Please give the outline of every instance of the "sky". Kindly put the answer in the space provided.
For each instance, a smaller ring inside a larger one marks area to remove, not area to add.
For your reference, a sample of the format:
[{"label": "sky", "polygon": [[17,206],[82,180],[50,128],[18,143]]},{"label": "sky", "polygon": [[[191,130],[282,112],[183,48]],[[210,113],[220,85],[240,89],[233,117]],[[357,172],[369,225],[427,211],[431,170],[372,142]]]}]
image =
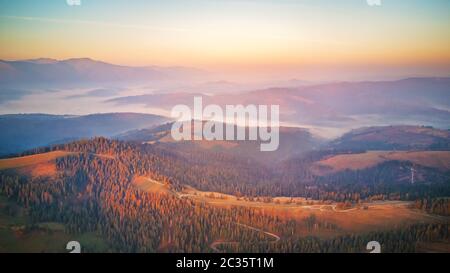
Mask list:
[{"label": "sky", "polygon": [[427,75],[450,75],[450,0],[382,0],[381,6],[369,6],[366,0],[170,0],[159,1],[139,0],[81,0],[80,6],[69,6],[65,0],[0,0],[0,59],[12,60],[45,57],[60,59],[86,57],[118,64],[138,66],[151,65],[174,66],[190,66],[220,71],[233,71],[237,73],[264,72],[291,76],[319,74],[337,78],[359,73],[363,77],[386,74],[402,76]]}]

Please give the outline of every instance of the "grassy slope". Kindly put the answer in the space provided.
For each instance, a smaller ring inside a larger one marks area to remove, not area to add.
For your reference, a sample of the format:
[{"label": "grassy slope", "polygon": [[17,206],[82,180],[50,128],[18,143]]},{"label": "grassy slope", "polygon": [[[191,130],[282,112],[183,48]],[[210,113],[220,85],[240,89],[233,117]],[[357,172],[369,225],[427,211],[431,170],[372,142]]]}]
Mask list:
[{"label": "grassy slope", "polygon": [[159,182],[143,177],[139,177],[135,179],[135,185],[142,190],[149,192],[164,192],[176,195],[181,198],[188,198],[197,202],[219,207],[224,208],[229,208],[237,206],[249,207],[261,210],[268,214],[292,220],[301,221],[312,215],[316,216],[321,221],[337,225],[339,228],[335,230],[320,230],[308,231],[304,229],[298,231],[299,234],[306,235],[314,235],[326,237],[352,233],[363,233],[371,231],[388,230],[417,223],[448,221],[448,218],[444,218],[427,214],[411,208],[411,203],[402,201],[388,202],[377,202],[361,204],[350,209],[339,209],[335,203],[325,203],[314,200],[307,200],[303,198],[276,197],[271,200],[253,199],[241,198],[231,195],[214,192],[204,192],[191,187],[186,187],[183,192],[175,192],[163,186]]},{"label": "grassy slope", "polygon": [[450,170],[450,151],[393,151],[368,151],[368,152],[356,154],[346,154],[338,155],[316,162],[313,170],[318,174],[323,174],[323,167],[327,168],[326,173],[330,173],[342,171],[346,169],[357,170],[373,167],[384,162],[393,160],[404,161],[409,161],[415,164],[442,170]]},{"label": "grassy slope", "polygon": [[47,162],[57,159],[57,158],[72,154],[71,152],[61,151],[55,151],[51,152],[33,155],[21,157],[12,158],[4,159],[0,159],[0,170],[16,168],[28,167],[29,166]]}]

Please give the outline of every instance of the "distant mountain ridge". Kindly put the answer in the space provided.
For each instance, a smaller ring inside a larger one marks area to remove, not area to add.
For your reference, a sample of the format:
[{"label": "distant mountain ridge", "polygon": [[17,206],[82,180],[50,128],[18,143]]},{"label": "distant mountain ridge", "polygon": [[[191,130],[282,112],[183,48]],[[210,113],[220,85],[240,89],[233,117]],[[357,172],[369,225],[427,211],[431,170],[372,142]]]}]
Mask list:
[{"label": "distant mountain ridge", "polygon": [[379,127],[366,127],[353,130],[345,134],[341,137],[331,142],[329,145],[336,149],[343,150],[347,149],[352,150],[450,150],[450,131],[437,129],[427,126],[381,126]]},{"label": "distant mountain ridge", "polygon": [[22,152],[26,150],[57,143],[62,143],[83,138],[90,138],[96,136],[101,136],[110,137],[130,130],[150,127],[167,121],[167,119],[161,116],[146,114],[124,113],[109,113],[107,114],[95,114],[83,116],[57,115],[35,114],[0,115],[0,130],[2,133],[0,136],[0,155],[5,155]]},{"label": "distant mountain ridge", "polygon": [[[323,140],[313,135],[307,129],[294,127],[279,127],[279,146],[276,151],[268,152],[260,152],[261,140],[248,140],[249,128],[245,128],[246,136],[246,140],[237,141],[231,140],[225,140],[225,132],[224,135],[224,140],[216,140],[210,141],[206,140],[188,141],[176,141],[171,138],[171,128],[173,123],[167,123],[151,128],[134,130],[115,136],[116,139],[141,143],[148,143],[155,144],[166,149],[187,153],[195,153],[201,151],[209,151],[229,154],[238,157],[250,158],[261,163],[266,163],[273,164],[293,156],[299,155],[318,148],[323,142]],[[192,126],[190,134],[194,135],[194,130]],[[237,129],[235,126],[235,133]]]},{"label": "distant mountain ridge", "polygon": [[197,69],[185,67],[167,67],[149,66],[137,67],[117,65],[95,60],[88,58],[76,58],[63,60],[59,60],[47,58],[11,61],[0,60],[0,83],[8,84],[21,83],[33,84],[44,83],[58,84],[67,83],[90,83],[94,82],[98,83],[131,82],[143,82],[164,81],[183,78],[197,77],[204,72]]},{"label": "distant mountain ridge", "polygon": [[[405,80],[372,82],[342,82],[293,87],[282,87],[262,89],[234,94],[203,95],[203,103],[208,104],[217,104],[223,106],[229,104],[242,104],[269,105],[276,104],[280,106],[280,120],[291,123],[340,128],[354,128],[366,126],[376,126],[394,124],[408,124],[415,125],[426,124],[441,128],[448,128],[450,118],[450,78],[410,78]],[[148,94],[113,98],[107,101],[119,105],[125,105],[144,104],[148,107],[158,107],[170,110],[174,103],[192,105],[194,97],[200,94],[178,93],[176,94]]]}]

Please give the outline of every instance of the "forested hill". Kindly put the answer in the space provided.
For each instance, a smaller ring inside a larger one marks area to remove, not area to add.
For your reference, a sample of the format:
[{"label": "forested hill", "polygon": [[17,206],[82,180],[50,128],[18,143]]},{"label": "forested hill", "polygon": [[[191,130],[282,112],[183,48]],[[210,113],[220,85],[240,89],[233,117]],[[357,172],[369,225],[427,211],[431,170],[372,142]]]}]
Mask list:
[{"label": "forested hill", "polygon": [[[33,223],[52,222],[63,223],[66,231],[71,234],[75,234],[95,232],[101,235],[113,252],[207,252],[214,251],[210,244],[218,240],[241,243],[223,246],[228,251],[275,252],[334,252],[363,251],[361,243],[373,238],[387,242],[384,247],[386,252],[417,251],[416,244],[419,241],[448,239],[448,225],[436,223],[409,226],[401,230],[338,237],[327,240],[309,237],[303,238],[299,230],[313,230],[317,229],[338,232],[339,227],[311,216],[303,221],[296,221],[274,215],[263,210],[250,207],[242,207],[220,208],[200,203],[171,194],[143,191],[133,185],[133,178],[137,175],[142,175],[159,181],[175,191],[185,183],[214,180],[216,184],[199,186],[210,187],[222,187],[233,190],[235,185],[228,180],[241,175],[234,168],[208,171],[210,167],[199,160],[198,167],[166,151],[157,149],[151,145],[138,145],[101,138],[52,147],[52,149],[72,152],[55,158],[56,172],[51,177],[27,176],[9,171],[0,171],[0,194],[17,203],[24,208]],[[269,230],[283,239],[274,243],[265,233],[255,231],[255,229]],[[30,225],[26,232],[43,231],[36,225]],[[268,191],[264,183],[257,189]],[[252,188],[240,185],[243,192]],[[253,228],[243,228],[244,224]]]},{"label": "forested hill", "polygon": [[[99,155],[120,162],[121,168],[125,169],[132,175],[150,175],[166,181],[176,190],[180,190],[186,186],[191,186],[200,190],[221,192],[241,196],[301,196],[319,200],[350,201],[354,202],[374,197],[388,199],[414,200],[425,197],[438,197],[450,194],[449,175],[448,171],[425,166],[415,165],[416,183],[412,184],[410,180],[412,165],[410,161],[397,159],[381,161],[360,169],[346,169],[331,171],[329,165],[349,161],[346,154],[342,160],[337,156],[328,160],[321,160],[330,156],[326,153],[314,152],[308,156],[300,158],[294,158],[279,165],[269,166],[258,163],[248,157],[240,157],[211,150],[198,150],[194,153],[174,149],[170,146],[131,143],[103,138],[96,138],[51,147],[45,150],[62,150],[90,155]],[[364,153],[349,156],[361,157],[360,161],[367,158],[374,161]]]}]

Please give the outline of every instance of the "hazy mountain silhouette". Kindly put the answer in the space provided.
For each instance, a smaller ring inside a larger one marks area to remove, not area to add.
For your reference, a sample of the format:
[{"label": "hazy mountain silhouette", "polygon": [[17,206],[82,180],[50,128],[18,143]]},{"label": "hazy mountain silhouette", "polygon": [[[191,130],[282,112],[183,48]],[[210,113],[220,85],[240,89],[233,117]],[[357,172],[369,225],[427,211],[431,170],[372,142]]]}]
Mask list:
[{"label": "hazy mountain silhouette", "polygon": [[170,80],[176,80],[200,76],[203,72],[196,69],[184,67],[161,67],[155,66],[135,67],[116,65],[94,60],[87,58],[78,58],[63,60],[58,60],[42,58],[29,60],[9,61],[0,60],[0,83],[9,84],[19,83],[22,84],[36,84],[43,83],[47,84],[88,83],[135,82],[155,82]]},{"label": "hazy mountain silhouette", "polygon": [[43,114],[0,115],[0,130],[2,133],[0,136],[0,155],[21,152],[30,149],[55,143],[60,143],[83,138],[88,138],[96,136],[103,136],[108,137],[134,129],[145,128],[167,121],[167,119],[160,116],[146,114],[124,113],[110,113],[106,114],[97,114],[82,116],[49,115]]},{"label": "hazy mountain silhouette", "polygon": [[[373,125],[404,124],[425,124],[445,128],[449,127],[450,113],[450,78],[411,78],[397,81],[363,82],[345,82],[314,85],[291,88],[273,88],[258,90],[236,94],[226,94],[202,96],[204,104],[217,104],[223,106],[227,104],[260,104],[267,105],[276,104],[280,105],[281,121],[303,124],[311,124],[321,126],[354,128]],[[145,104],[149,107],[164,107],[169,109],[175,104],[181,103],[192,106],[193,97],[200,94],[176,93],[178,94],[158,94],[122,97],[112,99],[107,101],[118,104]]]},{"label": "hazy mountain silhouette", "polygon": [[379,127],[369,127],[352,130],[341,137],[331,142],[330,146],[339,150],[402,150],[450,150],[450,131],[446,130],[441,130],[430,127],[422,126],[383,126]]}]

